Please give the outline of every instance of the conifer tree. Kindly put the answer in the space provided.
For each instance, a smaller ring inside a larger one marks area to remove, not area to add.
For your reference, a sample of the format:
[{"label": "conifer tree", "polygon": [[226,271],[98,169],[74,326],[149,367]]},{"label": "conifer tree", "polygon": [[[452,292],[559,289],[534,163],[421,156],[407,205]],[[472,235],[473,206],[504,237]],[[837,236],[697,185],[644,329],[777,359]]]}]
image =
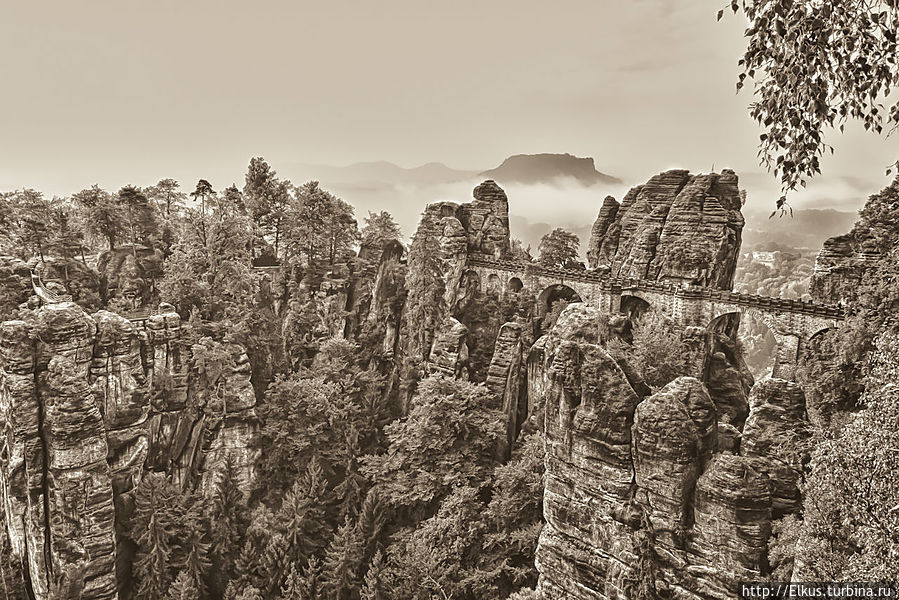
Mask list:
[{"label": "conifer tree", "polygon": [[117,244],[127,227],[121,205],[106,191],[95,185],[88,189],[84,189],[71,197],[82,210],[84,226],[87,232],[96,237],[102,237],[107,242],[109,251],[115,250]]},{"label": "conifer tree", "polygon": [[205,533],[202,528],[202,523],[198,504],[188,512],[184,529],[186,529],[182,547],[185,553],[184,558],[179,562],[182,569],[181,573],[186,573],[193,585],[200,595],[204,595],[206,590],[205,580],[211,566],[209,555],[210,544],[205,538]]},{"label": "conifer tree", "polygon": [[191,576],[185,571],[180,571],[177,576],[169,587],[165,600],[196,600],[202,597],[200,590],[196,586]]},{"label": "conifer tree", "polygon": [[293,565],[290,560],[289,551],[289,542],[286,536],[280,533],[273,534],[264,549],[262,561],[264,575],[263,580],[263,590],[268,592],[269,595],[281,587],[283,578],[285,573],[289,573]]},{"label": "conifer tree", "polygon": [[304,600],[302,593],[302,588],[303,580],[301,576],[294,565],[292,565],[289,573],[281,590],[280,600]]},{"label": "conifer tree", "polygon": [[358,531],[358,535],[362,545],[362,554],[360,563],[363,567],[369,563],[376,552],[380,537],[387,520],[386,509],[376,488],[372,488],[367,494],[360,510],[356,526]]},{"label": "conifer tree", "polygon": [[246,526],[244,508],[244,495],[239,486],[232,454],[226,454],[224,465],[215,488],[209,512],[210,538],[210,548],[209,555],[214,567],[214,583],[218,590],[224,588],[226,578],[232,571],[239,554]]},{"label": "conifer tree", "polygon": [[363,545],[357,528],[353,526],[348,517],[335,534],[325,554],[322,567],[322,589],[327,600],[349,600],[358,596],[359,590],[358,572],[362,556]]},{"label": "conifer tree", "polygon": [[154,211],[146,195],[137,187],[129,185],[120,189],[118,193],[118,202],[121,208],[126,232],[132,245],[132,252],[136,253],[136,244],[148,244],[156,233],[158,229]]},{"label": "conifer tree", "polygon": [[339,517],[349,517],[355,515],[362,500],[366,479],[360,474],[357,458],[361,453],[359,449],[358,438],[358,433],[355,427],[351,424],[345,435],[346,443],[343,449],[344,451],[343,477],[341,482],[333,489],[335,497],[339,502],[340,510]]},{"label": "conifer tree", "polygon": [[138,548],[134,569],[137,581],[137,596],[146,600],[161,600],[167,592],[171,581],[171,564],[172,550],[169,540],[175,528],[165,507],[171,505],[172,497],[166,488],[164,475],[155,476],[149,475],[135,493],[135,514],[133,523],[139,531],[136,541]]},{"label": "conifer tree", "polygon": [[302,565],[321,550],[325,543],[327,532],[325,506],[325,489],[326,483],[319,461],[314,457],[309,463],[303,477],[296,481],[284,497],[281,509],[273,522],[279,529],[271,537],[265,549],[262,561],[265,587],[270,592],[279,589],[292,564]]},{"label": "conifer tree", "polygon": [[260,583],[262,580],[261,572],[262,568],[262,557],[260,552],[249,538],[243,544],[233,566],[233,575],[227,587],[237,586],[239,589]]},{"label": "conifer tree", "polygon": [[384,589],[384,584],[382,580],[384,576],[385,566],[382,553],[379,550],[374,556],[364,578],[364,581],[360,596],[362,600],[387,600],[387,595]]}]

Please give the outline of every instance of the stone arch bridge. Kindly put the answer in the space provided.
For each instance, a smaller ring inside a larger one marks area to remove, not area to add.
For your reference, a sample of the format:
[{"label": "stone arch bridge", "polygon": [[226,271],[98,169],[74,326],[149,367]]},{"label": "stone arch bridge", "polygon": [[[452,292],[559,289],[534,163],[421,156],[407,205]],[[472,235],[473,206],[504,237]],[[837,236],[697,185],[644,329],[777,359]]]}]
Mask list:
[{"label": "stone arch bridge", "polygon": [[468,271],[477,277],[482,289],[504,296],[510,292],[528,293],[534,295],[539,312],[548,310],[549,291],[563,286],[577,294],[581,300],[597,306],[610,313],[627,312],[637,307],[652,307],[673,319],[680,326],[698,326],[709,328],[722,323],[726,328],[728,316],[750,314],[765,323],[775,337],[777,348],[772,376],[792,380],[802,348],[816,335],[837,325],[845,316],[839,307],[773,297],[743,294],[703,287],[686,286],[650,280],[620,278],[596,272],[548,268],[476,255],[469,257]]}]

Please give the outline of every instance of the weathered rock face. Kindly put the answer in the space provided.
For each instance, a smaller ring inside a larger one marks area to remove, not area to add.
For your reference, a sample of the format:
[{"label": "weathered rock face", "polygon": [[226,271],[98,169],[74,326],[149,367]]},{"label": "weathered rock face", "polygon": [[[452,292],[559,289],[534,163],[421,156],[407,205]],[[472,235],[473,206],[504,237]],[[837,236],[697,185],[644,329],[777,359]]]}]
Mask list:
[{"label": "weathered rock face", "polygon": [[[467,273],[468,256],[472,253],[488,254],[498,258],[506,257],[510,249],[508,214],[508,200],[503,190],[492,181],[487,180],[473,190],[474,201],[469,203],[440,202],[427,205],[415,235],[409,259],[407,284],[415,274],[419,276],[417,285],[428,289],[409,290],[409,299],[415,297],[415,302],[406,302],[401,322],[406,324],[398,345],[399,404],[407,408],[415,382],[426,370],[428,355],[432,348],[444,346],[455,333],[446,329],[456,325],[460,304],[471,299],[472,288]],[[420,317],[409,312],[419,308],[422,302],[428,302],[427,312],[433,316],[429,323],[422,323]],[[421,244],[421,250],[416,254],[416,243]]]},{"label": "weathered rock face", "polygon": [[645,184],[632,189],[619,205],[612,197],[605,200],[593,229],[588,248],[589,267],[608,269],[616,276],[668,281],[678,283],[685,282],[729,290],[732,286],[744,221],[740,211],[741,201],[737,176],[733,171],[725,170],[721,174],[693,175],[683,170],[673,170],[655,176]]},{"label": "weathered rock face", "polygon": [[111,471],[107,460],[108,448],[102,416],[90,389],[90,368],[97,325],[72,302],[41,308],[33,322],[9,321],[2,325],[2,356],[0,398],[3,416],[4,445],[0,470],[10,536],[15,553],[24,557],[35,596],[46,599],[57,575],[76,568],[84,573],[84,598],[116,598],[114,510]]},{"label": "weathered rock face", "polygon": [[465,338],[468,331],[466,327],[454,318],[450,317],[443,324],[439,334],[434,341],[429,356],[428,370],[432,373],[438,373],[451,378],[465,378],[468,355],[468,350]]},{"label": "weathered rock face", "polygon": [[506,418],[505,429],[506,435],[500,449],[501,456],[505,458],[510,454],[512,445],[528,415],[528,393],[526,371],[526,360],[523,354],[523,336],[525,328],[521,322],[507,322],[501,326],[494,348],[494,353],[489,366],[485,384],[494,399],[496,409],[500,409]]},{"label": "weathered rock face", "polygon": [[804,397],[797,385],[783,380],[765,380],[753,388],[744,432],[722,418],[705,385],[698,378],[680,377],[649,397],[641,397],[620,363],[603,346],[599,309],[575,303],[564,310],[555,327],[531,348],[527,362],[530,401],[545,405],[546,464],[545,525],[537,548],[538,594],[544,599],[625,599],[638,581],[679,599],[729,599],[738,580],[762,580],[769,571],[767,548],[774,520],[797,509],[799,498],[796,484],[802,457],[789,449],[797,446],[778,442],[804,436],[806,422]]},{"label": "weathered rock face", "polygon": [[750,397],[750,416],[743,429],[740,453],[744,456],[765,460],[772,485],[772,514],[776,518],[798,511],[802,505],[799,484],[803,463],[807,458],[807,449],[804,442],[810,434],[805,398],[802,388],[796,383],[780,379],[766,378],[753,387]]},{"label": "weathered rock face", "polygon": [[101,311],[90,317],[73,302],[43,306],[26,320],[0,323],[0,422],[3,443],[0,453],[0,475],[8,530],[15,556],[22,557],[36,598],[56,600],[50,589],[62,573],[83,573],[85,600],[116,598],[123,581],[117,581],[115,559],[122,533],[116,530],[118,511],[128,509],[130,493],[148,470],[164,471],[184,486],[196,486],[209,493],[217,470],[230,454],[244,482],[252,479],[257,456],[252,444],[256,429],[255,396],[250,382],[249,361],[240,346],[217,344],[206,338],[188,346],[177,313],[151,316],[145,329],[112,312]]},{"label": "weathered rock face", "polygon": [[115,300],[117,308],[126,311],[138,311],[149,306],[153,295],[153,282],[162,276],[163,256],[159,251],[142,247],[134,249],[130,248],[119,248],[111,252],[105,252],[100,256],[97,267],[100,274],[100,295],[107,304]]},{"label": "weathered rock face", "polygon": [[545,599],[617,598],[621,581],[620,573],[635,554],[627,516],[633,492],[634,469],[631,457],[631,428],[634,412],[640,399],[615,361],[597,342],[599,310],[583,304],[573,304],[564,310],[554,329],[546,336],[538,355],[532,353],[528,363],[541,354],[545,365],[542,370],[545,381],[542,402],[545,406],[546,464],[544,502],[545,526],[541,534],[536,559],[540,576],[537,593]]},{"label": "weathered rock face", "polygon": [[826,240],[816,258],[814,272],[811,279],[809,292],[814,301],[833,304],[854,299],[865,272],[879,257],[871,242],[859,228],[852,232]]},{"label": "weathered rock face", "polygon": [[697,479],[711,458],[717,443],[717,422],[715,406],[701,382],[695,378],[683,377],[672,382],[662,390],[639,404],[635,413],[632,431],[637,502],[643,507],[653,528],[660,532],[656,539],[673,547],[683,547],[685,533],[693,524],[691,501]]},{"label": "weathered rock face", "polygon": [[0,256],[0,320],[11,319],[18,310],[19,306],[27,302],[32,295],[31,270],[25,262],[13,257]]},{"label": "weathered rock face", "polygon": [[486,180],[473,190],[474,201],[469,203],[440,202],[428,205],[416,235],[423,234],[436,238],[439,242],[444,265],[444,278],[445,284],[444,305],[451,309],[460,299],[459,290],[469,253],[483,253],[502,259],[508,254],[510,247],[508,208],[508,200],[503,190],[491,180]]}]

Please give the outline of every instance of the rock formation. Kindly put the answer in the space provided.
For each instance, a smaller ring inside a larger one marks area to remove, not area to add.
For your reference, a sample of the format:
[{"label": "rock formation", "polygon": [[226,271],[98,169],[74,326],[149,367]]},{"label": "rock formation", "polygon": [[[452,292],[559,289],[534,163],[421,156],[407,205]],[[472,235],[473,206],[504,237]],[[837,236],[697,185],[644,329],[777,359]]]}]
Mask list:
[{"label": "rock formation", "polygon": [[[462,335],[455,325],[463,321],[463,306],[479,288],[481,282],[472,282],[466,275],[469,254],[486,254],[496,258],[505,258],[510,250],[508,200],[503,190],[490,179],[473,189],[474,201],[469,203],[440,202],[427,205],[415,234],[410,252],[407,279],[408,299],[404,305],[402,337],[397,347],[400,353],[397,361],[400,380],[400,405],[407,407],[414,385],[427,368],[421,362],[427,362],[432,349],[445,350],[456,356],[461,349],[454,336]],[[457,349],[450,351],[447,344],[451,342]],[[492,344],[495,332],[487,337]],[[422,314],[427,314],[429,318],[421,319]],[[434,364],[445,360],[439,357]]]},{"label": "rock formation", "polygon": [[123,248],[101,253],[97,266],[100,276],[100,295],[107,304],[114,300],[118,309],[128,312],[135,312],[147,308],[151,302],[153,282],[162,275],[163,257],[160,251],[145,247]]},{"label": "rock formation", "polygon": [[605,200],[593,228],[588,248],[589,267],[593,269],[608,269],[617,276],[666,281],[678,283],[684,282],[731,290],[744,220],[740,211],[741,201],[737,175],[726,169],[721,174],[693,175],[684,170],[672,170],[653,177],[648,182],[629,191],[619,206],[611,196]]},{"label": "rock formation", "polygon": [[614,359],[598,336],[599,309],[583,304],[568,305],[553,329],[532,348],[528,360],[530,396],[545,405],[546,465],[545,526],[538,545],[539,593],[544,599],[625,598],[641,582],[682,599],[722,599],[732,597],[734,585],[741,580],[760,580],[768,573],[767,547],[774,520],[798,508],[798,470],[803,455],[793,451],[806,434],[805,400],[800,388],[790,381],[767,379],[753,387],[748,418],[742,432],[729,423],[718,423],[717,409],[702,381],[683,376],[649,397],[641,396],[626,375],[620,359]]},{"label": "rock formation", "polygon": [[826,240],[821,251],[817,255],[809,290],[811,297],[817,301],[832,303],[837,303],[854,299],[865,272],[880,256],[870,239],[857,228],[853,232]]},{"label": "rock formation", "polygon": [[122,583],[116,578],[117,512],[130,503],[129,494],[148,470],[168,472],[183,487],[197,486],[207,494],[227,454],[238,467],[238,477],[248,483],[253,478],[257,456],[252,444],[256,426],[254,392],[250,382],[249,363],[242,348],[201,338],[191,345],[176,313],[155,315],[148,320],[145,329],[116,314],[102,310],[91,317],[75,304],[67,301],[24,312],[27,319],[0,323],[0,425],[4,445],[0,449],[0,478],[12,551],[23,559],[36,598],[44,600],[63,574],[75,573],[84,580],[83,600],[115,598]]},{"label": "rock formation", "polygon": [[0,320],[12,319],[20,305],[28,301],[32,296],[31,270],[25,262],[13,257],[0,256]]}]

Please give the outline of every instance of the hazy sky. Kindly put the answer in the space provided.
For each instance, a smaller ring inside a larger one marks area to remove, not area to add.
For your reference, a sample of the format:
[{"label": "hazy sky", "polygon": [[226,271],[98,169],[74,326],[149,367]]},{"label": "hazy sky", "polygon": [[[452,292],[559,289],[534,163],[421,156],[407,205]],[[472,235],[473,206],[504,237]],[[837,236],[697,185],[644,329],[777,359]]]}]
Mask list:
[{"label": "hazy sky", "polygon": [[[0,190],[28,186],[53,194],[69,193],[96,182],[113,190],[128,182],[146,186],[163,177],[175,177],[191,188],[198,177],[209,178],[217,189],[241,180],[250,156],[262,155],[276,167],[297,162],[335,164],[384,159],[408,167],[436,160],[458,168],[486,170],[513,153],[562,152],[595,157],[599,169],[637,183],[672,165],[700,171],[730,167],[744,173],[759,170],[756,159],[757,130],[747,115],[748,94],[735,95],[736,62],[742,50],[743,18],[728,16],[716,23],[719,2],[708,0],[494,0],[438,2],[394,0],[364,1],[93,1],[47,0],[39,2],[4,2],[0,11]],[[797,201],[818,200],[825,205],[850,206],[887,183],[883,168],[899,156],[897,139],[883,140],[855,129],[831,137],[838,154],[822,163],[830,183],[816,185]]]}]

